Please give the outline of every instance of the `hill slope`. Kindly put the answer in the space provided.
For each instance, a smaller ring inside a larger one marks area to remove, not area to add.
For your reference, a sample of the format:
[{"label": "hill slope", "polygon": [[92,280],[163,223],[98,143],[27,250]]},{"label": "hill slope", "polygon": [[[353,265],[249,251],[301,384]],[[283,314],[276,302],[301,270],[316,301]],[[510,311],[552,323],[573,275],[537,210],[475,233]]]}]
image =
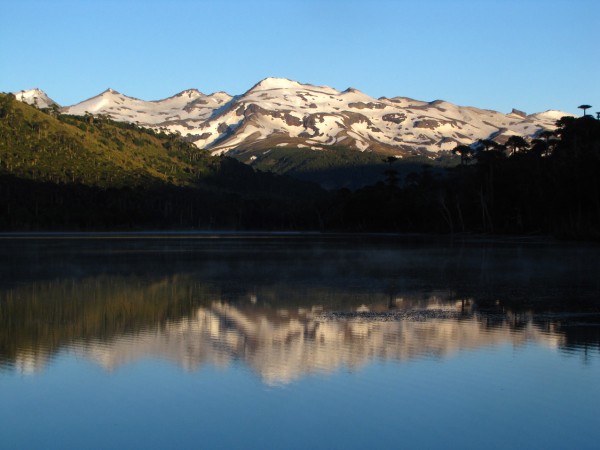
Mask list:
[{"label": "hill slope", "polygon": [[98,117],[61,115],[54,117],[16,100],[12,95],[0,94],[0,212],[0,229],[59,228],[169,227],[232,228],[286,228],[308,216],[315,220],[315,213],[306,215],[303,206],[309,207],[325,194],[317,186],[269,173],[260,173],[234,159],[213,156],[176,136]]},{"label": "hill slope", "polygon": [[61,115],[56,117],[15,101],[9,95],[0,95],[0,168],[19,177],[35,180],[68,183],[78,182],[82,184],[108,187],[137,186],[161,183],[184,185],[191,183],[194,176],[206,172],[208,165],[207,155],[193,146],[176,140],[172,136],[131,125],[98,118]]}]

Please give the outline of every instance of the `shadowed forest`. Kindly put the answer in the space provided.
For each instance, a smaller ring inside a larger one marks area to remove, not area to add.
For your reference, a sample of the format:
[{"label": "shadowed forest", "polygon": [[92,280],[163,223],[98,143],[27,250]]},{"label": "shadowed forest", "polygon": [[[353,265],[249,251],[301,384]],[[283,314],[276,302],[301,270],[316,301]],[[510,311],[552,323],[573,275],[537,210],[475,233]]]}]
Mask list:
[{"label": "shadowed forest", "polygon": [[[406,165],[401,159],[380,157],[380,181],[354,190],[347,189],[327,190],[314,183],[255,169],[231,158],[211,156],[176,135],[112,121],[107,117],[87,115],[82,117],[63,115],[52,109],[40,110],[16,101],[11,94],[0,94],[0,229],[7,231],[52,230],[132,230],[149,229],[341,231],[354,232],[388,232],[540,234],[572,239],[600,239],[600,121],[588,115],[579,118],[565,117],[559,120],[555,131],[543,131],[532,142],[515,135],[502,144],[489,140],[480,140],[469,146],[458,146],[454,151],[457,163],[455,167],[444,167],[423,161]],[[326,161],[336,177],[336,153]],[[377,168],[373,155],[368,155],[370,172]],[[355,173],[361,171],[358,161],[350,170]],[[349,156],[341,151],[340,158]]]}]

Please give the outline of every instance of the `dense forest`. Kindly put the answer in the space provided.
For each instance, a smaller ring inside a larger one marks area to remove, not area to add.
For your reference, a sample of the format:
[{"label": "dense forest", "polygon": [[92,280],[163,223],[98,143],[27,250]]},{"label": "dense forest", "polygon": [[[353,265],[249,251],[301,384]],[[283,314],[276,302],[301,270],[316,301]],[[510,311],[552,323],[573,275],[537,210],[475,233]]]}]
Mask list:
[{"label": "dense forest", "polygon": [[356,230],[508,233],[539,233],[571,238],[600,238],[600,121],[588,116],[579,118],[565,117],[559,120],[555,131],[545,131],[531,142],[515,135],[502,145],[490,140],[481,140],[470,146],[458,146],[454,151],[462,157],[460,165],[442,174],[433,172],[427,167],[419,173],[411,173],[400,185],[392,158],[386,174],[387,181],[354,192],[339,191],[335,200],[336,210],[330,221],[330,226]]},{"label": "dense forest", "polygon": [[[327,191],[315,183],[273,173],[269,159],[254,168],[228,157],[216,157],[194,147],[179,136],[114,121],[102,116],[68,116],[50,108],[42,111],[15,100],[11,94],[0,94],[0,230],[100,230],[155,229],[303,230],[368,232],[503,233],[536,233],[568,238],[600,239],[600,121],[590,116],[561,118],[555,131],[544,131],[532,142],[515,135],[502,144],[487,139],[454,149],[459,164],[452,168],[414,160],[408,165],[399,159],[369,153],[356,158],[346,149],[332,149],[333,157],[307,160],[304,180],[312,179],[305,174],[321,171],[330,177],[377,170],[381,181],[353,190],[347,188]],[[345,168],[341,173],[334,162],[339,159]],[[318,164],[328,164],[326,172]]]},{"label": "dense forest", "polygon": [[[232,157],[251,165],[254,169],[288,175],[295,178],[316,183],[328,190],[332,191],[344,188],[355,190],[365,186],[375,184],[383,179],[383,175],[387,168],[386,155],[379,153],[367,151],[363,152],[350,148],[334,146],[330,146],[323,150],[314,150],[303,148],[294,148],[276,147],[267,151],[239,152],[233,152]],[[394,167],[399,178],[403,178],[413,172],[419,172],[424,165],[430,166],[433,171],[442,171],[457,164],[460,159],[457,155],[445,151],[440,153],[433,159],[424,155],[407,155],[398,160]]]}]

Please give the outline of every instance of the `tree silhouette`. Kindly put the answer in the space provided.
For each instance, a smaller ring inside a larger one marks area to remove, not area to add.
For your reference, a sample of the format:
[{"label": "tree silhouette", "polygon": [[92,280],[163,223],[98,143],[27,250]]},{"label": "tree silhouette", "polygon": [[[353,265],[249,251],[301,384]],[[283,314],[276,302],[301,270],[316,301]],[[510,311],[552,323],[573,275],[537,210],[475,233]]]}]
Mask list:
[{"label": "tree silhouette", "polygon": [[389,186],[396,186],[398,181],[398,172],[392,168],[392,164],[396,162],[397,158],[393,156],[389,156],[382,161],[388,163],[388,168],[384,172],[385,177],[386,175],[386,180]]},{"label": "tree silhouette", "polygon": [[507,148],[511,150],[511,155],[513,155],[517,152],[523,150],[528,149],[529,145],[525,139],[520,136],[514,135],[510,136],[506,143]]},{"label": "tree silhouette", "polygon": [[586,110],[592,107],[591,105],[584,104],[579,106],[578,107],[578,108],[583,110],[583,116],[587,115],[586,114]]},{"label": "tree silhouette", "polygon": [[494,150],[498,149],[499,145],[498,143],[490,139],[480,139],[476,142],[478,150],[483,151],[487,151]]},{"label": "tree silhouette", "polygon": [[553,137],[556,135],[553,131],[549,130],[543,130],[543,131],[539,133],[539,137],[543,139],[548,143],[551,137]]},{"label": "tree silhouette", "polygon": [[549,147],[548,142],[545,140],[541,139],[537,138],[539,139],[533,139],[531,143],[532,144],[531,148],[531,152],[535,155],[539,157],[544,155],[548,153]]},{"label": "tree silhouette", "polygon": [[461,166],[465,166],[466,162],[470,160],[470,156],[473,154],[473,150],[470,146],[466,145],[457,145],[452,151],[453,154],[459,154],[461,158]]}]

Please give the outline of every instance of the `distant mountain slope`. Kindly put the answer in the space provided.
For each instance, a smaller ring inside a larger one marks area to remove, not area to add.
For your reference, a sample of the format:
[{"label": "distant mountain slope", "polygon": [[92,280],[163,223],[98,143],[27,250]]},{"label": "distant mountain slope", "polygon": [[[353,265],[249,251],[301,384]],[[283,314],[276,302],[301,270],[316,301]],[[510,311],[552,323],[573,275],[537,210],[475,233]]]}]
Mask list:
[{"label": "distant mountain slope", "polygon": [[[352,88],[342,91],[323,86],[315,86],[281,78],[266,78],[241,95],[233,96],[222,92],[206,95],[194,89],[184,91],[170,98],[154,101],[145,101],[126,96],[111,89],[75,105],[65,107],[62,111],[68,114],[83,115],[87,113],[108,115],[115,120],[136,123],[145,126],[179,133],[200,148],[209,150],[214,154],[265,151],[276,147],[321,150],[332,146],[403,156],[420,154],[429,155],[453,149],[457,144],[469,144],[478,139],[492,139],[504,143],[512,134],[532,138],[545,129],[554,129],[556,120],[568,113],[549,111],[528,115],[516,109],[507,114],[473,107],[464,107],[440,100],[425,102],[402,97],[376,99]],[[21,98],[30,104],[33,97],[40,99],[48,96],[22,91]]]}]

